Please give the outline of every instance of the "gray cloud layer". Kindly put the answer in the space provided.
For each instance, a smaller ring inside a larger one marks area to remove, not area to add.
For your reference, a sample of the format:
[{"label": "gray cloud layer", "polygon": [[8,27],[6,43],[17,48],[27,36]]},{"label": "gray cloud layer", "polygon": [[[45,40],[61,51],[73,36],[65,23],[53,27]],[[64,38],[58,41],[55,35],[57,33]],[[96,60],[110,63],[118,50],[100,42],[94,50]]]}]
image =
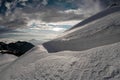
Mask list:
[{"label": "gray cloud layer", "polygon": [[[1,8],[0,25],[5,26],[6,26],[6,28],[14,29],[18,28],[25,27],[28,21],[34,19],[41,20],[45,22],[57,22],[61,21],[76,20],[81,20],[102,10],[103,9],[102,2],[103,4],[103,0],[4,0],[5,2],[2,0],[0,2],[2,7],[0,7]],[[4,9],[5,6],[5,11]]]}]

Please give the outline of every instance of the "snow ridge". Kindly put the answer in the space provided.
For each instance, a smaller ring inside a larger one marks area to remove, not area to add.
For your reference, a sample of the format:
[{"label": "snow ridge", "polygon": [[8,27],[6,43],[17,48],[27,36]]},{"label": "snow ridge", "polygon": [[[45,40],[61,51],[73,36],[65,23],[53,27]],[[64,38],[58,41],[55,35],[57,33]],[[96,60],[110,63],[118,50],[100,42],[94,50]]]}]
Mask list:
[{"label": "snow ridge", "polygon": [[[28,65],[20,66],[24,63],[22,61],[27,62],[23,60],[26,59],[28,59],[28,61],[31,60],[32,56],[30,57],[26,56],[18,61],[2,72],[0,75],[1,80],[39,80],[119,80],[120,78],[120,62],[119,64],[120,58],[120,53],[119,55],[120,49],[120,42],[113,44],[95,48],[89,50],[83,51],[64,51],[56,53],[53,54],[34,61],[35,62],[29,63],[26,64]],[[36,55],[35,55],[33,56],[38,56]]]},{"label": "snow ridge", "polygon": [[78,27],[69,31],[66,32],[58,38],[56,39],[43,44],[43,45],[48,51],[49,52],[56,52],[66,50],[76,51],[80,51],[90,49],[96,47],[105,45],[110,44],[117,42],[119,42],[120,40],[120,11],[119,11],[112,13],[104,17],[94,21],[81,27]]},{"label": "snow ridge", "polygon": [[77,24],[68,30],[68,31],[78,27],[80,27],[84,26],[84,25],[89,23],[98,19],[106,16],[110,14],[115,12],[120,11],[120,7],[118,6],[114,7],[112,7],[105,10],[96,14],[97,15],[93,15],[93,16],[88,18]]}]

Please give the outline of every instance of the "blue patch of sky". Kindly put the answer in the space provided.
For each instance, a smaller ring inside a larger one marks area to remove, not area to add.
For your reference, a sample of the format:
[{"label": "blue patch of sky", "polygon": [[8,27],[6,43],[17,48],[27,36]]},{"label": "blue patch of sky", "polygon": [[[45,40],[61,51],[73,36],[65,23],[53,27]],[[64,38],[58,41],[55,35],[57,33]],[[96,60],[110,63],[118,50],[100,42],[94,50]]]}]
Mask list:
[{"label": "blue patch of sky", "polygon": [[49,0],[48,3],[47,7],[48,6],[52,6],[61,7],[63,9],[77,9],[78,7],[78,6],[71,2],[67,2],[67,0]]}]

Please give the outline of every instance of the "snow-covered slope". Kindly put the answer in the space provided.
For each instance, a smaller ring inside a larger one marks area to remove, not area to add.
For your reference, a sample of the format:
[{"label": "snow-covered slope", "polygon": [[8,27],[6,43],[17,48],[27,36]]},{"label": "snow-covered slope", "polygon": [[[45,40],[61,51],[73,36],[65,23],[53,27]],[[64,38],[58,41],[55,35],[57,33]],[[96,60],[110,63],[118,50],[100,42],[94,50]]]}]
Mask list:
[{"label": "snow-covered slope", "polygon": [[108,15],[115,12],[120,11],[120,7],[118,6],[114,6],[116,7],[113,7],[106,9],[105,10],[98,13],[84,20],[71,28],[68,30],[71,30],[78,27],[83,26],[84,26],[84,25],[96,20]]},{"label": "snow-covered slope", "polygon": [[[89,50],[83,51],[64,51],[56,53],[49,55],[43,57],[38,59],[38,57],[42,57],[37,55],[36,54],[36,53],[34,54],[34,50],[32,51],[34,55],[31,56],[27,55],[25,55],[16,61],[6,69],[0,73],[0,79],[3,80],[120,80],[120,42],[113,44],[95,48]],[[36,58],[37,56],[37,60],[33,60],[31,63],[31,59]],[[36,49],[35,52],[37,51]]]},{"label": "snow-covered slope", "polygon": [[[84,26],[75,28],[71,30],[66,32],[60,36],[60,37],[56,39],[43,44],[44,46],[48,51],[49,52],[56,52],[66,50],[79,51],[88,49],[96,47],[105,45],[110,44],[117,42],[119,42],[120,40],[120,11],[117,11],[115,13],[113,9],[113,12],[113,13],[110,14],[96,20],[84,25]],[[117,9],[115,8],[114,8],[115,10]],[[93,17],[95,17],[94,15]]]},{"label": "snow-covered slope", "polygon": [[[44,45],[37,46],[32,49],[25,54],[21,56],[21,57],[14,61],[6,67],[0,73],[0,80],[120,80],[120,11],[116,11],[115,13],[114,9],[112,13],[111,11],[110,14],[108,14],[90,22],[81,27],[77,27],[73,29],[66,32],[56,39],[43,44]],[[47,52],[57,52],[55,53],[49,53]],[[101,13],[99,14],[103,15],[105,14]]]},{"label": "snow-covered slope", "polygon": [[13,55],[7,54],[0,54],[0,71],[2,71],[2,69],[3,69],[9,64],[15,60],[17,59],[17,57]]},{"label": "snow-covered slope", "polygon": [[[38,60],[39,60],[49,55],[47,51],[45,50],[47,49],[43,49],[45,48],[41,45],[39,45],[33,48],[23,55],[13,62],[14,63],[8,64],[10,65],[4,68],[6,69],[1,70],[1,71],[0,75],[3,75],[1,76],[0,77],[0,80],[9,80],[9,78],[7,76],[11,75],[11,73],[15,73],[16,75],[16,72],[20,72],[20,69],[22,72],[22,68],[27,70],[28,73],[30,71],[25,68],[25,67],[29,65],[30,65],[31,68],[27,68],[29,69],[33,69],[32,68],[32,64]],[[7,70],[8,68],[7,74],[3,72]],[[10,72],[9,70],[10,68]]]}]

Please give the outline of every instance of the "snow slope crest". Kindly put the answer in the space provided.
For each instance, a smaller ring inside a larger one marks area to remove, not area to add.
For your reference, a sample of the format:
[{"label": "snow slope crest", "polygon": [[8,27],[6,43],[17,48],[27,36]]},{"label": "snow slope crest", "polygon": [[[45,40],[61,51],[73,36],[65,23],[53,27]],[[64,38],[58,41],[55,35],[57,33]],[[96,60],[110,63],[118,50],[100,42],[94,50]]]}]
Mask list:
[{"label": "snow slope crest", "polygon": [[70,29],[68,31],[81,26],[81,27],[84,26],[84,25],[94,21],[101,18],[106,16],[115,12],[120,11],[120,6],[114,6],[116,7],[112,7],[98,13],[88,18],[74,26]]},{"label": "snow slope crest", "polygon": [[[64,51],[56,53],[50,55],[45,57],[45,56],[36,60],[32,61],[34,62],[28,62],[29,60],[31,61],[31,58],[33,58],[33,56],[24,56],[24,57],[19,59],[19,61],[17,61],[11,65],[5,70],[0,74],[0,79],[3,80],[41,80],[119,80],[120,78],[120,62],[119,64],[120,58],[120,42],[113,44],[95,48],[89,50],[83,51]],[[27,61],[27,64],[25,65],[23,65],[23,60],[25,64]],[[34,55],[34,59],[36,57],[39,55]]]},{"label": "snow slope crest", "polygon": [[[84,25],[84,26],[81,27],[81,26],[75,28],[71,30],[66,32],[58,38],[56,39],[43,44],[43,45],[48,51],[49,52],[56,52],[66,50],[76,51],[80,51],[90,49],[96,47],[105,45],[110,44],[117,42],[119,42],[120,40],[120,9],[119,11],[120,7],[118,10],[118,7],[114,7],[116,8],[112,8],[116,10],[112,10],[113,12],[114,13],[110,12],[111,13],[103,17],[99,18],[96,20]],[[103,15],[102,11],[101,14],[102,15]],[[111,9],[109,10],[111,11]],[[106,12],[105,10],[104,12]],[[109,13],[108,11],[107,13]],[[94,15],[93,17],[95,17]],[[99,14],[100,16],[100,13]],[[92,20],[92,17],[91,18]]]}]

